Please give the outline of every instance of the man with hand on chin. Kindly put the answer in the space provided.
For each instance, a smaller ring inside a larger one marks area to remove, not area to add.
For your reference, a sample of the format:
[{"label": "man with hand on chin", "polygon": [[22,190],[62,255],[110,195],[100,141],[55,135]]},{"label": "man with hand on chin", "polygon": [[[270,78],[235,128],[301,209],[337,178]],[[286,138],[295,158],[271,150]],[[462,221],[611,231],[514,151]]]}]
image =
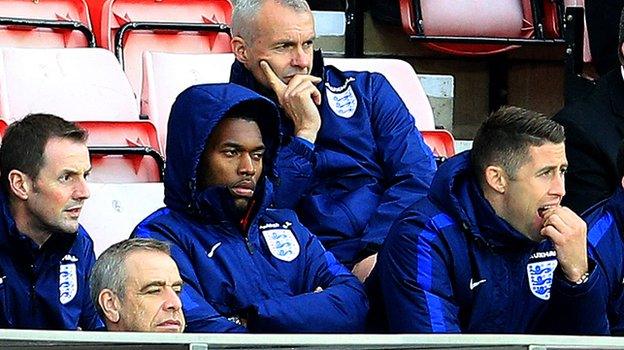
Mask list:
[{"label": "man with hand on chin", "polygon": [[371,301],[370,328],[375,331],[427,333],[536,333],[559,334],[607,334],[606,303],[607,295],[604,271],[588,256],[586,224],[574,212],[560,204],[565,193],[564,176],[567,167],[562,126],[540,114],[515,107],[503,107],[488,118],[481,126],[475,137],[472,150],[456,155],[443,163],[434,178],[428,197],[406,209],[393,226],[379,255],[377,266],[366,284]]},{"label": "man with hand on chin", "polygon": [[314,52],[314,19],[306,0],[237,0],[232,17],[232,50],[236,58],[231,71],[231,82],[247,87],[277,103],[280,108],[280,133],[284,136],[276,164],[274,206],[294,209],[304,225],[320,238],[323,245],[362,280],[367,277],[392,223],[405,208],[426,194],[435,170],[435,162],[430,149],[425,145],[412,115],[383,75],[367,72],[343,72],[331,66],[325,66],[320,51]]},{"label": "man with hand on chin", "polygon": [[180,94],[172,107],[167,143],[167,164],[164,181],[166,207],[155,212],[138,225],[132,235],[166,241],[171,244],[172,256],[178,265],[185,285],[180,294],[189,332],[351,333],[362,331],[368,306],[363,289],[357,278],[341,265],[299,221],[296,214],[290,210],[272,208],[272,184],[266,176],[273,173],[278,140],[278,110],[272,102],[248,89],[234,84],[210,84],[191,87]]}]

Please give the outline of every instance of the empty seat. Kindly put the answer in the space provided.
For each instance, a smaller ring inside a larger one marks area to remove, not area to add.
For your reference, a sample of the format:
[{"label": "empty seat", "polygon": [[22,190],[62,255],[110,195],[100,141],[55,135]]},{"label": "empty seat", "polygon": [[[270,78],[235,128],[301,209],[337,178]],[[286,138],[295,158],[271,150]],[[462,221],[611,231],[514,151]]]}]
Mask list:
[{"label": "empty seat", "polygon": [[95,46],[94,36],[91,27],[87,6],[84,0],[47,0],[43,1],[23,0],[2,0],[0,4],[0,46],[11,47],[80,47]]},{"label": "empty seat", "polygon": [[42,112],[55,114],[72,121],[87,120],[111,121],[130,120],[139,120],[138,104],[127,79],[113,54],[104,49],[94,48],[50,49],[29,49],[1,48],[0,53],[0,117],[10,122],[21,118],[27,114]]},{"label": "empty seat", "polygon": [[163,183],[140,183],[126,184],[90,183],[89,188],[91,195],[85,202],[80,216],[79,221],[85,228],[93,240],[96,257],[111,245],[129,237],[132,231],[136,225],[155,210],[163,206],[164,192]]},{"label": "empty seat", "polygon": [[89,132],[88,144],[91,155],[92,171],[89,179],[94,182],[117,183],[148,182],[157,182],[162,181],[164,166],[164,161],[159,152],[159,143],[155,126],[149,121],[106,122],[102,121],[82,121],[77,123]]},{"label": "empty seat", "polygon": [[430,147],[437,162],[439,164],[455,154],[454,139],[451,133],[446,130],[423,130],[421,132],[425,143]]},{"label": "empty seat", "polygon": [[[503,52],[518,47],[513,45],[530,41],[563,42],[561,36],[549,37],[547,35],[557,35],[556,27],[563,17],[563,8],[559,8],[549,0],[422,0],[418,1],[400,0],[401,17],[404,31],[414,40],[422,41],[429,47],[446,53],[462,55],[487,55]],[[545,22],[547,31],[543,30]]]},{"label": "empty seat", "polygon": [[117,57],[121,61],[134,89],[138,95],[142,80],[141,75],[141,55],[144,50],[156,51],[190,53],[231,52],[228,24],[231,18],[232,4],[227,0],[109,0],[104,3],[101,16],[102,20],[101,37],[103,46],[115,51]]},{"label": "empty seat", "polygon": [[149,117],[157,126],[160,138],[160,143],[163,147],[163,155],[166,144],[167,122],[172,105],[179,94],[189,86],[206,83],[219,83],[229,81],[230,73],[230,68],[234,60],[233,54],[181,54],[145,52],[143,58],[143,85],[141,95],[141,114]]}]

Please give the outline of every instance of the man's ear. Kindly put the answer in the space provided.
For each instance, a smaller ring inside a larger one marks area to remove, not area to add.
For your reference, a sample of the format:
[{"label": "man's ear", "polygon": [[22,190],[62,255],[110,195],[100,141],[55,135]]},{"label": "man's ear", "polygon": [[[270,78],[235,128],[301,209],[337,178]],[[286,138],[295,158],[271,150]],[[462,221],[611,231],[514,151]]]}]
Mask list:
[{"label": "man's ear", "polygon": [[98,302],[106,318],[112,323],[118,323],[120,319],[120,311],[119,313],[120,306],[120,302],[117,296],[112,290],[108,289],[103,289],[98,296]]},{"label": "man's ear", "polygon": [[18,198],[22,200],[27,200],[30,192],[31,192],[33,184],[29,176],[19,170],[13,169],[8,174],[8,178],[9,188],[10,192]]},{"label": "man's ear", "polygon": [[234,54],[237,60],[244,64],[246,64],[248,60],[247,49],[247,44],[244,39],[239,36],[236,36],[231,39],[231,45],[232,51]]},{"label": "man's ear", "polygon": [[490,187],[494,191],[501,194],[505,193],[507,187],[508,181],[507,182],[506,172],[500,167],[491,165],[486,168],[484,176],[485,176],[485,181],[486,185]]}]

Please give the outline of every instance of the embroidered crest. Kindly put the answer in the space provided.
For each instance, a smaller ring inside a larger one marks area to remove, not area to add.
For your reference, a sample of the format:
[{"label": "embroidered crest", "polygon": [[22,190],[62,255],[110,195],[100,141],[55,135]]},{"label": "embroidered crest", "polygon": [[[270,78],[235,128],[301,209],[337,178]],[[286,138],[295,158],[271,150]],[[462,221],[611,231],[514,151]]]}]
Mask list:
[{"label": "embroidered crest", "polygon": [[348,78],[344,85],[337,87],[333,87],[326,83],[326,93],[329,106],[338,116],[345,118],[351,118],[354,114],[357,108],[357,99],[350,84],[350,82],[354,81],[354,78]]},{"label": "embroidered crest", "polygon": [[551,260],[541,261],[527,264],[527,274],[531,291],[535,296],[543,300],[550,300],[550,292],[553,279],[554,271],[558,264],[556,258]]},{"label": "embroidered crest", "polygon": [[284,229],[273,229],[263,230],[262,233],[273,256],[283,261],[289,262],[295,259],[299,254],[300,250],[300,246],[293,233],[289,228]]},{"label": "embroidered crest", "polygon": [[60,266],[59,284],[60,300],[61,304],[66,304],[72,300],[75,296],[77,292],[78,287],[77,283],[76,264],[74,263],[62,263]]}]

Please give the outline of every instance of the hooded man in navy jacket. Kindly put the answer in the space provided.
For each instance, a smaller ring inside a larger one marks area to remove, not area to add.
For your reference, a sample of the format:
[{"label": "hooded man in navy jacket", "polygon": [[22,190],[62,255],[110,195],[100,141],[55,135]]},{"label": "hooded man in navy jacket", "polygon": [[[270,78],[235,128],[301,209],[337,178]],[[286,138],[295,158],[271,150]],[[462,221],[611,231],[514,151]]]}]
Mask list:
[{"label": "hooded man in navy jacket", "polygon": [[395,332],[440,333],[515,333],[608,334],[606,315],[606,285],[603,272],[588,254],[585,222],[571,210],[560,205],[564,191],[564,175],[567,165],[564,144],[564,131],[562,126],[540,114],[515,107],[503,107],[484,122],[475,137],[472,150],[459,154],[443,163],[434,178],[428,197],[408,208],[392,227],[368,285],[372,303],[371,322],[374,329]]},{"label": "hooded man in navy jacket", "polygon": [[32,114],[10,125],[3,138],[0,150],[0,170],[1,176],[0,207],[0,328],[11,328],[89,330],[104,327],[96,312],[89,295],[88,275],[95,261],[92,240],[77,222],[83,203],[89,196],[86,178],[91,169],[89,154],[86,144],[87,132],[73,124],[53,115],[43,114]]},{"label": "hooded man in navy jacket", "polygon": [[276,182],[275,206],[295,209],[302,221],[342,263],[354,268],[354,272],[363,280],[368,274],[391,225],[399,214],[414,201],[425,196],[435,170],[435,162],[430,149],[425,145],[412,115],[383,75],[367,72],[343,72],[331,66],[325,66],[320,52],[314,52],[314,19],[306,0],[238,0],[235,6],[232,19],[232,50],[237,59],[232,68],[230,81],[249,88],[271,99],[279,105],[284,143],[276,163],[279,178]]},{"label": "hooded man in navy jacket", "polygon": [[187,324],[187,332],[346,332],[363,331],[367,303],[361,284],[348,270],[343,267],[299,221],[295,213],[289,210],[272,208],[272,185],[265,175],[274,172],[273,161],[279,140],[277,134],[278,113],[274,103],[247,89],[233,84],[196,85],[181,93],[172,108],[167,139],[167,165],[165,175],[165,208],[158,210],[138,225],[133,234],[138,237],[148,237],[170,242],[172,256],[178,265],[184,284],[180,295]]}]

